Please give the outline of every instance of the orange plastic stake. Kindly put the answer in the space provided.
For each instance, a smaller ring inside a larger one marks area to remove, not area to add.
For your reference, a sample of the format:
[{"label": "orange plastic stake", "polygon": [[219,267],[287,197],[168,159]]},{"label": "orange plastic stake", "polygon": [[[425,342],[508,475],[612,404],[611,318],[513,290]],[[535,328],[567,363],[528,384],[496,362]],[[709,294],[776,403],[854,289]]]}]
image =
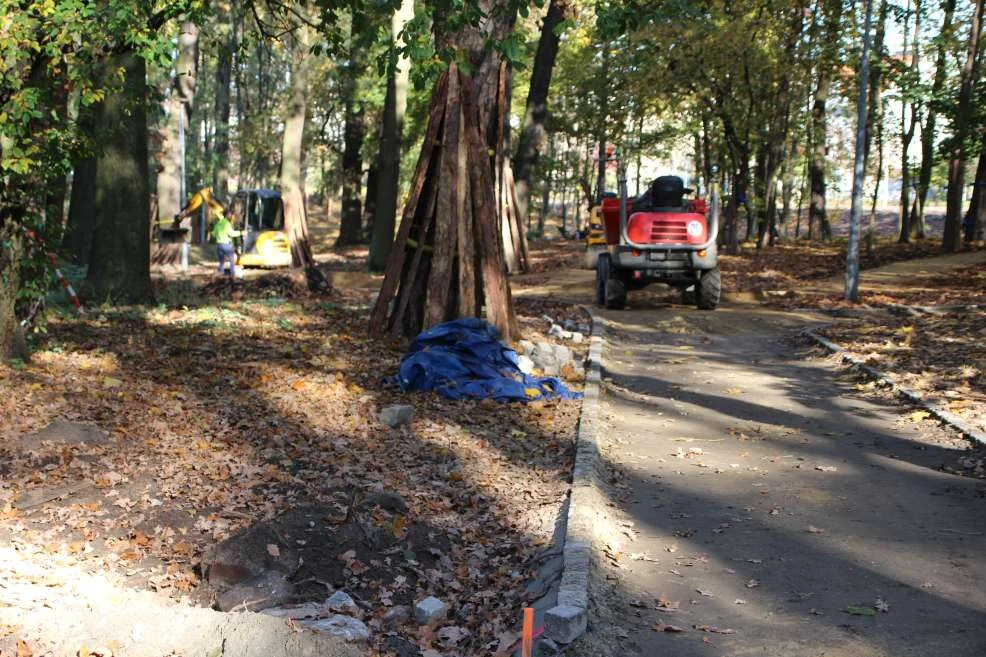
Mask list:
[{"label": "orange plastic stake", "polygon": [[533,651],[534,610],[531,606],[524,609],[521,650],[521,657],[532,657]]}]

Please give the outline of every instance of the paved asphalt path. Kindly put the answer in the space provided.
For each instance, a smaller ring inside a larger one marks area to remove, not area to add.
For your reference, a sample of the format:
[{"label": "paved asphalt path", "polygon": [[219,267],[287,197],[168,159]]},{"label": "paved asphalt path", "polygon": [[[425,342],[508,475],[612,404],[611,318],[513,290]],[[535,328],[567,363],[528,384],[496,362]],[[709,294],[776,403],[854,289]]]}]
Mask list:
[{"label": "paved asphalt path", "polygon": [[[912,410],[876,393],[858,389],[857,381],[794,337],[806,317],[738,306],[705,313],[682,307],[604,313],[607,326],[603,379],[603,456],[614,473],[613,500],[628,530],[603,566],[587,645],[606,646],[602,654],[683,657],[986,657],[986,490],[982,481],[943,473],[938,467],[959,457],[966,443],[929,421],[913,421]],[[686,631],[663,631],[668,624]]]}]

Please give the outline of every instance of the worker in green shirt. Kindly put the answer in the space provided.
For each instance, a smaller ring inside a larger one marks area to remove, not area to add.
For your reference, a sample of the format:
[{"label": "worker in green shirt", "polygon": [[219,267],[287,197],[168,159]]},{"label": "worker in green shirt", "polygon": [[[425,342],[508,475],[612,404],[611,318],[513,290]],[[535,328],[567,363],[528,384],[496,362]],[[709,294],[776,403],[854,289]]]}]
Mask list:
[{"label": "worker in green shirt", "polygon": [[211,233],[217,245],[217,250],[219,261],[219,266],[218,270],[220,274],[224,274],[225,262],[228,261],[229,265],[229,275],[235,278],[236,274],[235,266],[236,256],[233,244],[233,238],[241,236],[241,232],[235,229],[232,224],[222,211],[216,211],[216,220],[211,229]]}]

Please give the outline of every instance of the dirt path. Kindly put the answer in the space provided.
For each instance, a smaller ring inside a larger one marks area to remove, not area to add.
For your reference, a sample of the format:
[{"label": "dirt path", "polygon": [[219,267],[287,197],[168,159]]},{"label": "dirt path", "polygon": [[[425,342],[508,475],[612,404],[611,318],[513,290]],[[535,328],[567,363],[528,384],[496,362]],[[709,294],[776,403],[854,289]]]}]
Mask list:
[{"label": "dirt path", "polygon": [[[986,250],[974,251],[900,261],[861,272],[861,289],[865,296],[897,291],[906,286],[917,293],[926,288],[939,289],[941,283],[935,284],[934,279],[954,270],[986,264]],[[577,303],[591,303],[593,295],[595,271],[573,268],[560,268],[550,272],[520,275],[511,278],[514,297],[548,299]],[[845,284],[844,275],[840,274],[827,279],[803,281],[797,289],[799,306],[809,305],[805,297],[842,296]],[[653,306],[656,299],[668,296],[669,288],[659,285],[654,285],[630,295],[630,305],[640,307]],[[756,294],[731,287],[729,270],[724,270],[723,298],[726,302],[755,304],[759,302]]]},{"label": "dirt path", "polygon": [[613,499],[626,529],[621,546],[612,546],[595,591],[595,616],[581,654],[711,656],[895,657],[941,655],[974,657],[986,654],[986,570],[980,558],[986,549],[982,520],[986,502],[982,481],[942,473],[938,467],[957,458],[968,445],[931,422],[909,422],[910,411],[883,397],[864,394],[828,360],[817,358],[793,336],[812,316],[728,307],[706,314],[683,307],[607,313],[607,344],[604,365],[604,461],[612,469]]},{"label": "dirt path", "polygon": [[[901,261],[861,272],[861,290],[873,292],[898,287],[905,281],[919,286],[921,279],[966,267],[986,264],[986,250],[974,251]],[[845,287],[845,277],[839,275],[806,287],[805,291],[813,291],[831,293],[840,293]]]}]

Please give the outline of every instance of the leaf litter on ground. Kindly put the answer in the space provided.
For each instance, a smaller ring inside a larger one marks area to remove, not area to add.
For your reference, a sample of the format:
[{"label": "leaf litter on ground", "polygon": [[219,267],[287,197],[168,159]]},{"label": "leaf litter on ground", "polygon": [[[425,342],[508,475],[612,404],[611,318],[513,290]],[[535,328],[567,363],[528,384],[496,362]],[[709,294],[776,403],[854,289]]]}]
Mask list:
[{"label": "leaf litter on ground", "polygon": [[[222,280],[198,292],[207,305],[98,310],[81,319],[55,319],[38,339],[34,362],[21,368],[0,367],[0,531],[29,558],[43,560],[54,554],[82,568],[117,572],[127,585],[204,605],[213,601],[198,566],[205,550],[257,522],[273,520],[286,510],[310,504],[337,509],[327,521],[326,550],[354,501],[376,490],[394,491],[407,501],[407,515],[368,510],[359,521],[385,529],[411,558],[355,554],[337,566],[345,577],[332,583],[365,600],[374,618],[394,604],[410,604],[426,595],[437,595],[456,613],[456,622],[438,640],[472,653],[515,626],[517,609],[531,602],[524,588],[537,569],[536,555],[551,544],[555,519],[568,490],[579,402],[563,401],[508,405],[485,401],[451,402],[432,394],[408,396],[381,384],[381,376],[396,372],[403,345],[366,337],[368,299],[352,293],[334,299],[331,313],[322,299],[309,297],[289,280],[275,277],[272,282],[243,285]],[[21,450],[19,441],[56,418],[99,428],[107,438],[106,443],[40,444]],[[562,304],[518,302],[518,314],[530,339],[545,340],[542,313],[579,317],[578,311]],[[378,410],[393,403],[412,403],[416,415],[411,424],[396,431],[376,421]],[[24,495],[82,483],[87,487],[30,509],[19,509],[15,502]],[[324,598],[326,588],[314,581],[301,591]],[[272,559],[284,554],[283,544],[266,546]],[[311,538],[293,549],[316,549]],[[217,295],[231,300],[207,303]]]}]

